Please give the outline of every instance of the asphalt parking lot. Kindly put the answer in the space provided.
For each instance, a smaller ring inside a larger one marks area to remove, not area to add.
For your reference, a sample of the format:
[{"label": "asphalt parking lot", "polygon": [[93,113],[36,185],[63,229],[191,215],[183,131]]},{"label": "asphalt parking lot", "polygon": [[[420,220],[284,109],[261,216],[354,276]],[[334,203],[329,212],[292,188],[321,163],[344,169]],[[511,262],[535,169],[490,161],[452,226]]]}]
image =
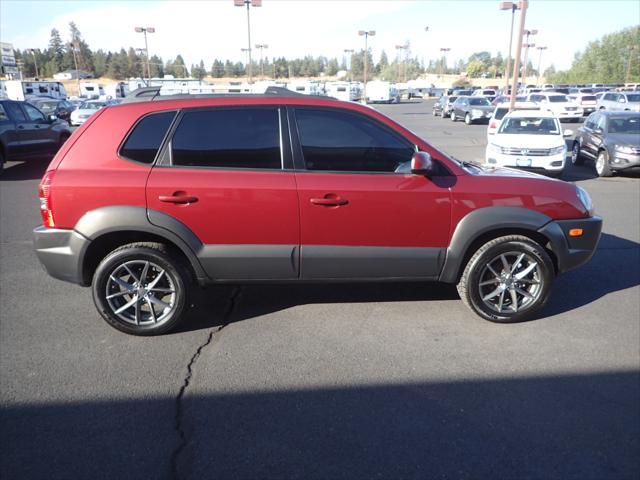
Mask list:
[{"label": "asphalt parking lot", "polygon": [[[570,168],[564,177],[588,190],[605,222],[600,246],[590,263],[557,279],[551,301],[537,320],[511,325],[492,324],[475,317],[462,305],[453,286],[418,283],[385,284],[217,287],[198,292],[188,320],[180,332],[154,338],[129,337],[109,327],[95,311],[89,290],[49,278],[32,252],[31,231],[40,221],[36,186],[48,162],[9,163],[0,183],[0,478],[247,478],[406,478],[633,479],[640,474],[640,175],[596,178],[591,165]],[[431,102],[415,101],[376,107],[434,144],[462,160],[482,160],[486,143],[486,125],[471,125],[431,116]]]}]

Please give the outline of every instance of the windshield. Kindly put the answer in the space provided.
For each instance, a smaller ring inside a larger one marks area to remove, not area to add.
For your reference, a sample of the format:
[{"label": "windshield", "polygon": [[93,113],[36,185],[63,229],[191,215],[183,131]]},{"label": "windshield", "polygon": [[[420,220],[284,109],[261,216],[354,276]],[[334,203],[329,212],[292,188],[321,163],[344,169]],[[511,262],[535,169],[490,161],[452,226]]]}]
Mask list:
[{"label": "windshield", "polygon": [[562,95],[560,96],[549,96],[548,98],[550,103],[563,103],[568,102],[568,100],[566,96]]},{"label": "windshield", "polygon": [[55,110],[57,106],[57,102],[42,102],[37,105],[41,111],[46,112],[44,113],[49,112]]},{"label": "windshield", "polygon": [[595,96],[586,95],[582,96],[582,101],[595,101],[597,100],[596,96]]},{"label": "windshield", "polygon": [[609,119],[608,133],[638,134],[640,134],[640,115],[636,116],[628,117],[613,117]]},{"label": "windshield", "polygon": [[85,102],[81,104],[80,109],[95,110],[96,110],[100,109],[103,105],[102,103],[98,102]]},{"label": "windshield", "polygon": [[489,106],[491,105],[489,101],[485,98],[471,98],[469,104],[473,106]]},{"label": "windshield", "polygon": [[538,135],[559,135],[560,131],[556,119],[552,118],[526,117],[513,117],[504,119],[498,133],[503,134],[515,134]]},{"label": "windshield", "polygon": [[640,94],[630,94],[626,95],[628,102],[640,102]]}]

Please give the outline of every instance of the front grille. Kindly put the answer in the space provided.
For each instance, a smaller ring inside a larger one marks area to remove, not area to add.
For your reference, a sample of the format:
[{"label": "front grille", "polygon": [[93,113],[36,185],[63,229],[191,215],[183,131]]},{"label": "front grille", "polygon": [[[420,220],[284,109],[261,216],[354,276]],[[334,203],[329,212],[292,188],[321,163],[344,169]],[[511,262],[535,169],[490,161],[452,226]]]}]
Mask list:
[{"label": "front grille", "polygon": [[576,111],[577,109],[577,107],[565,107],[565,110],[568,111]]},{"label": "front grille", "polygon": [[514,147],[501,147],[501,153],[506,155],[531,156],[550,156],[550,149],[535,149],[537,148],[529,149],[525,149]]}]

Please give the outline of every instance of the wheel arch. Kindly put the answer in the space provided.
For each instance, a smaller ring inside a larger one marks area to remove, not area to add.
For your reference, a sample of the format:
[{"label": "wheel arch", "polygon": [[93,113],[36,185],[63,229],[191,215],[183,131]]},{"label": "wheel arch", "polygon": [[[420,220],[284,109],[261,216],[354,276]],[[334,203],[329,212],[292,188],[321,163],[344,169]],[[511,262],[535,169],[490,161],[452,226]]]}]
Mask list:
[{"label": "wheel arch", "polygon": [[74,230],[89,240],[80,258],[83,285],[90,285],[93,274],[101,260],[111,251],[127,243],[142,242],[155,242],[164,244],[183,261],[198,282],[202,283],[207,282],[208,278],[198,259],[198,254],[203,246],[194,233],[183,224],[174,218],[161,212],[154,212],[154,218],[158,219],[162,225],[155,224],[150,221],[150,211],[143,207],[121,206],[111,206],[97,209],[86,213],[78,222]]},{"label": "wheel arch", "polygon": [[517,207],[498,207],[487,207],[472,211],[460,221],[456,227],[449,243],[443,268],[438,281],[449,283],[457,283],[469,260],[476,251],[484,244],[492,239],[507,235],[521,235],[531,239],[542,246],[552,258],[556,272],[559,272],[557,256],[554,252],[554,246],[552,240],[538,230],[553,220],[549,216],[533,210]]}]

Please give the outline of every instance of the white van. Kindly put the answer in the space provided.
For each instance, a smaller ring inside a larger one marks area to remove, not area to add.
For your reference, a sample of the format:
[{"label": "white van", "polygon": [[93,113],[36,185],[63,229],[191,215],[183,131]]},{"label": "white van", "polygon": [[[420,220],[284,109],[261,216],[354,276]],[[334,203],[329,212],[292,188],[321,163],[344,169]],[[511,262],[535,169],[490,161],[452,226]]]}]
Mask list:
[{"label": "white van", "polygon": [[400,103],[400,97],[397,88],[392,83],[384,81],[371,81],[366,84],[367,103]]},{"label": "white van", "polygon": [[325,85],[327,95],[343,101],[356,101],[359,97],[359,89],[351,82],[327,82]]}]

